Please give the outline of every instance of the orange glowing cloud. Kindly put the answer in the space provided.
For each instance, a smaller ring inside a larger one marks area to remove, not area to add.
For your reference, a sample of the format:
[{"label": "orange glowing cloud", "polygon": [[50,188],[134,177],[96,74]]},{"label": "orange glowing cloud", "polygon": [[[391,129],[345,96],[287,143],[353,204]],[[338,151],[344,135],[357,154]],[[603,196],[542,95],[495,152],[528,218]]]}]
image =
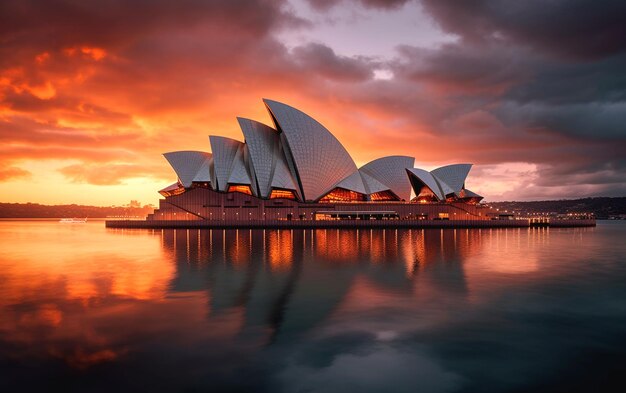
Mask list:
[{"label": "orange glowing cloud", "polygon": [[43,52],[39,54],[35,57],[35,59],[36,63],[40,64],[40,65],[45,63],[50,57],[50,56],[49,52]]},{"label": "orange glowing cloud", "polygon": [[[609,175],[605,184],[586,182],[579,192],[608,192],[624,186],[621,156],[626,142],[618,138],[595,138],[566,129],[551,115],[529,105],[512,105],[531,89],[537,60],[525,49],[493,43],[451,43],[427,50],[400,45],[395,58],[348,55],[332,48],[330,43],[303,43],[290,47],[280,40],[311,27],[311,21],[303,19],[295,8],[284,2],[251,1],[245,8],[231,2],[199,3],[185,0],[179,5],[157,2],[150,13],[129,2],[105,10],[89,8],[59,10],[42,3],[35,8],[11,9],[0,37],[4,43],[0,48],[0,142],[0,190],[6,201],[20,202],[121,204],[133,198],[156,204],[157,190],[171,183],[175,177],[160,154],[169,150],[209,150],[208,133],[243,139],[235,116],[247,117],[272,124],[260,100],[265,97],[282,101],[304,110],[330,129],[349,151],[358,165],[388,154],[415,155],[417,164],[427,169],[453,162],[473,162],[477,165],[469,180],[481,184],[488,199],[495,188],[502,197],[522,190],[509,178],[496,181],[480,175],[480,165],[504,167],[526,162],[536,166],[546,181],[522,189],[525,197],[560,194],[565,188],[550,186],[550,180],[565,179],[582,170]],[[67,24],[68,17],[83,21],[79,25]],[[60,189],[54,198],[45,190]],[[387,70],[385,79],[377,77],[381,69]]]}]

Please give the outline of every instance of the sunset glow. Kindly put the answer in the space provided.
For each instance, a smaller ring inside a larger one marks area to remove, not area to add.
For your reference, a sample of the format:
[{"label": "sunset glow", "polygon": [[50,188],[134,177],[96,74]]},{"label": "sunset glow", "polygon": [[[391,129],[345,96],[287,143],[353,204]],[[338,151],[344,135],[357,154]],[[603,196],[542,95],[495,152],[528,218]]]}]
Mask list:
[{"label": "sunset glow", "polygon": [[[5,2],[0,11],[0,202],[74,203],[100,205],[124,204],[132,199],[155,205],[160,197],[157,191],[177,180],[161,153],[179,150],[209,150],[208,133],[241,139],[236,115],[272,124],[260,99],[269,98],[292,104],[319,120],[341,141],[359,166],[387,154],[414,155],[417,167],[429,169],[454,162],[474,162],[470,188],[490,201],[624,195],[626,188],[623,127],[624,105],[620,75],[624,70],[623,29],[585,16],[590,38],[556,43],[554,37],[569,36],[567,32],[551,30],[548,23],[507,24],[505,12],[470,9],[454,2],[424,1],[294,1],[200,2],[189,0],[178,2],[155,2],[150,13],[134,2],[117,2],[105,10],[96,4],[64,4]],[[529,7],[519,15],[532,20],[565,12],[557,6],[538,15]],[[480,30],[470,20],[483,11]],[[599,36],[604,45],[594,45]]]}]

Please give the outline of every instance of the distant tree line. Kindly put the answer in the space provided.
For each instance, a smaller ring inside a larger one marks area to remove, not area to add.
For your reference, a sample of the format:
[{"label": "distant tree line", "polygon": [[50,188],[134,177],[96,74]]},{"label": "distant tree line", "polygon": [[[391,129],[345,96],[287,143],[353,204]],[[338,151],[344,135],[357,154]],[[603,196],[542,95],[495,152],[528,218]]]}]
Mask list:
[{"label": "distant tree line", "polygon": [[124,217],[144,217],[153,212],[154,207],[150,205],[140,206],[134,204],[127,206],[115,206],[103,207],[71,204],[69,205],[45,205],[33,203],[0,203],[0,218],[70,218],[74,217],[79,218],[89,218]]},{"label": "distant tree line", "polygon": [[518,202],[514,201],[506,202],[491,202],[487,204],[497,209],[527,213],[555,213],[559,214],[576,213],[593,213],[597,218],[602,219],[626,215],[626,197],[596,197],[592,198],[588,198],[568,200],[559,200],[537,201]]}]

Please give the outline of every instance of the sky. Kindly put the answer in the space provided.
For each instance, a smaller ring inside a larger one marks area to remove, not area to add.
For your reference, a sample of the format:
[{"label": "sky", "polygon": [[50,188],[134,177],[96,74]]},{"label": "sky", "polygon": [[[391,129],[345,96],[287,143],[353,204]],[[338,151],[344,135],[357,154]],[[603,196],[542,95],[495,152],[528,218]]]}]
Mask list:
[{"label": "sky", "polygon": [[299,108],[325,125],[343,144],[359,166],[381,156],[397,154],[415,156],[417,168],[431,169],[451,163],[474,163],[466,185],[489,201],[555,199],[626,194],[626,1],[540,0],[243,0],[213,1],[199,0],[68,1],[5,0],[0,3],[0,202],[28,202],[58,204],[122,205],[132,200],[157,204],[159,190],[177,179],[161,153],[178,150],[209,150],[209,133],[244,140],[235,117],[242,116],[272,124],[261,98],[277,100]]}]

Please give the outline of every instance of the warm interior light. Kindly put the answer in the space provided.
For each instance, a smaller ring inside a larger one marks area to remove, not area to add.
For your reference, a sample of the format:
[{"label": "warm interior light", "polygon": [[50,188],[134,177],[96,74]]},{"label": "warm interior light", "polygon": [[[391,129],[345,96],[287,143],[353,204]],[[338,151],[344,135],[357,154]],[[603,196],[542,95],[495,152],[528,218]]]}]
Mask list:
[{"label": "warm interior light", "polygon": [[366,200],[365,195],[360,193],[348,190],[341,188],[335,188],[327,194],[318,201],[323,203],[336,202],[361,202]]},{"label": "warm interior light", "polygon": [[243,193],[248,195],[252,195],[251,189],[250,186],[246,185],[232,185],[228,187],[228,192],[238,192]]},{"label": "warm interior light", "polygon": [[370,197],[371,201],[398,201],[399,199],[392,191],[386,190],[387,191],[375,192],[377,193],[370,194]]},{"label": "warm interior light", "polygon": [[193,188],[197,188],[212,189],[212,188],[209,182],[199,182],[193,181],[191,187]]},{"label": "warm interior light", "polygon": [[158,191],[162,196],[167,197],[178,195],[184,193],[186,189],[180,184],[179,183],[177,188],[173,187],[169,187],[165,189]]},{"label": "warm interior light", "polygon": [[278,199],[278,198],[294,200],[296,199],[294,192],[290,190],[276,189],[272,189],[270,196],[270,199]]}]

